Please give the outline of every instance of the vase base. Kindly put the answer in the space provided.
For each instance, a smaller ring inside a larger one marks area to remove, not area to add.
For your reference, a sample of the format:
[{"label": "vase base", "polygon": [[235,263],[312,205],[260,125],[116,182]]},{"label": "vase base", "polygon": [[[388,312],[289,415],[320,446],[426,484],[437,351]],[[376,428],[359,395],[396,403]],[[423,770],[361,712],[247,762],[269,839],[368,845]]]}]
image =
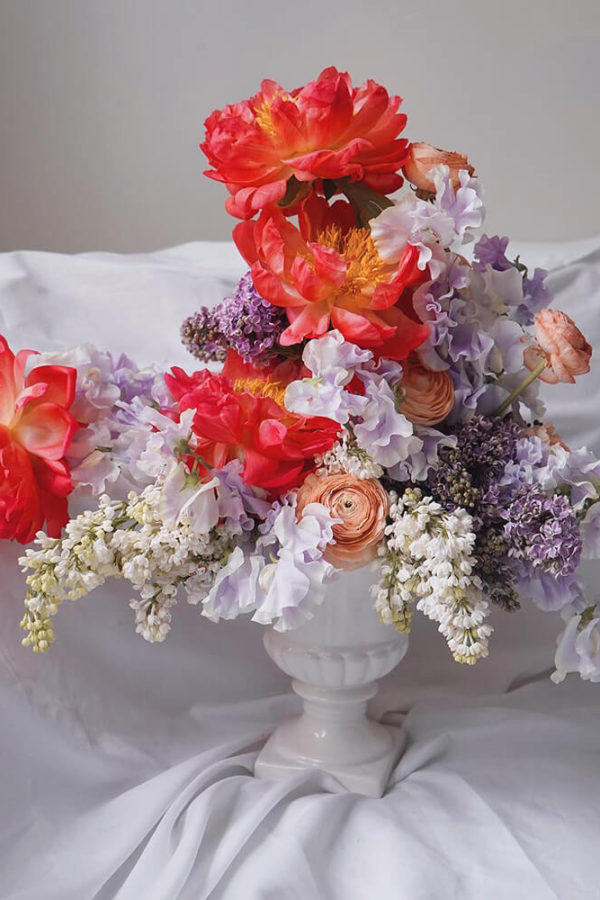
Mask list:
[{"label": "vase base", "polygon": [[390,735],[389,746],[385,753],[378,758],[354,764],[346,764],[294,758],[285,753],[280,743],[277,731],[270,737],[257,758],[254,773],[256,777],[263,779],[282,779],[298,773],[308,768],[316,768],[335,777],[347,790],[370,797],[379,798],[383,795],[392,771],[401,754],[406,741],[406,734],[404,729],[393,726],[379,726]]}]

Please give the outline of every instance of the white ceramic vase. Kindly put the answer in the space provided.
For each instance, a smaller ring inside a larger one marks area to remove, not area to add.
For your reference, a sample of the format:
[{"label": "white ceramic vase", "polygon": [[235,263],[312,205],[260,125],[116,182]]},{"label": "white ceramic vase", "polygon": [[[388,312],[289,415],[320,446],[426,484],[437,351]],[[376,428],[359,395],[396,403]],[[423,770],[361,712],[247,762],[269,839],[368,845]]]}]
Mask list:
[{"label": "white ceramic vase", "polygon": [[308,767],[315,767],[334,775],[348,790],[374,797],[381,797],[404,744],[404,735],[400,728],[382,725],[367,717],[367,702],[377,693],[377,680],[389,672],[401,661],[407,650],[408,637],[379,622],[369,591],[373,575],[369,569],[342,574],[328,586],[325,600],[311,620],[299,629],[281,633],[271,628],[265,632],[264,643],[267,653],[282,670],[292,677],[293,690],[303,699],[302,715],[283,722],[271,736],[257,758],[254,774],[262,778],[282,778]]}]

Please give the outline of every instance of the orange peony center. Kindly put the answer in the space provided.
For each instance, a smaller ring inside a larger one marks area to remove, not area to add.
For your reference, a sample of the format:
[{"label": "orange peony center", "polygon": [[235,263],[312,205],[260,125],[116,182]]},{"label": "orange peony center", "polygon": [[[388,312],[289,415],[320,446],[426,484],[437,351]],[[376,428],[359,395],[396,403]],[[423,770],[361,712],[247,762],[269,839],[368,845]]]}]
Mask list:
[{"label": "orange peony center", "polygon": [[343,294],[359,295],[372,288],[379,283],[388,281],[390,268],[380,257],[369,229],[365,228],[352,228],[344,232],[338,225],[329,225],[319,236],[319,242],[339,253],[346,263],[346,279],[338,291]]},{"label": "orange peony center", "polygon": [[271,379],[251,378],[236,378],[233,383],[233,388],[236,393],[248,393],[258,397],[263,397],[271,399],[284,409],[285,407],[284,402],[286,387],[279,382]]},{"label": "orange peony center", "polygon": [[296,102],[294,97],[285,92],[281,92],[264,100],[254,108],[255,121],[260,130],[273,139],[277,134],[278,130],[275,124],[272,111],[272,106],[275,100],[280,97],[287,101]]}]

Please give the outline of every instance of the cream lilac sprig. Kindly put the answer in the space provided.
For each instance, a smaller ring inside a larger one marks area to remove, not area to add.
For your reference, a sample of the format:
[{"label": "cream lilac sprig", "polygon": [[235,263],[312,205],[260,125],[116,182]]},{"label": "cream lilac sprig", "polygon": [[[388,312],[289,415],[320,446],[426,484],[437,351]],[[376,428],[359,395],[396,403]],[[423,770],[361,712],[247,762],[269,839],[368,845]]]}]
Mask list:
[{"label": "cream lilac sprig", "polygon": [[31,570],[27,578],[26,611],[20,626],[28,633],[22,643],[37,652],[44,652],[54,641],[51,619],[65,599],[76,600],[86,595],[112,577],[126,579],[140,595],[129,603],[135,613],[136,631],[150,642],[163,641],[170,628],[171,612],[181,585],[187,590],[190,602],[197,603],[200,594],[207,594],[215,577],[226,561],[231,548],[231,537],[224,528],[199,534],[189,517],[184,516],[175,524],[166,525],[161,516],[162,491],[160,484],[152,484],[140,494],[130,493],[126,501],[114,501],[104,494],[97,509],[86,511],[67,523],[65,538],[51,539],[41,532],[36,541],[40,549],[29,549],[19,562],[24,571]]},{"label": "cream lilac sprig", "polygon": [[457,662],[472,664],[488,654],[488,638],[493,629],[485,621],[489,611],[489,603],[483,598],[481,581],[474,573],[475,561],[472,555],[475,539],[472,518],[463,508],[448,512],[438,503],[417,489],[408,488],[400,497],[392,491],[389,519],[380,553],[381,559],[381,578],[372,591],[381,621],[394,625],[400,631],[409,631],[415,600],[416,608],[438,624]]}]

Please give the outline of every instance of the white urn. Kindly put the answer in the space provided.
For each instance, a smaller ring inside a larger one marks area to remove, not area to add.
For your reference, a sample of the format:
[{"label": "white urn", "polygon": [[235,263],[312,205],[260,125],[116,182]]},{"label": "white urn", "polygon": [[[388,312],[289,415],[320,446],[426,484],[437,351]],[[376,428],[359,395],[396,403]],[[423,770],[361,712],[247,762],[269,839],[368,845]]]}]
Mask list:
[{"label": "white urn", "polygon": [[325,598],[310,621],[294,631],[279,632],[270,627],[263,637],[267,653],[282,670],[292,677],[292,688],[303,700],[303,711],[300,716],[284,721],[271,736],[257,758],[254,774],[261,778],[282,778],[308,767],[318,768],[333,775],[349,790],[374,797],[381,797],[404,744],[404,734],[400,728],[380,724],[367,716],[367,702],[377,693],[377,680],[392,670],[404,658],[408,645],[408,637],[381,623],[374,609],[369,590],[373,573],[368,569],[342,573],[328,585]]}]

